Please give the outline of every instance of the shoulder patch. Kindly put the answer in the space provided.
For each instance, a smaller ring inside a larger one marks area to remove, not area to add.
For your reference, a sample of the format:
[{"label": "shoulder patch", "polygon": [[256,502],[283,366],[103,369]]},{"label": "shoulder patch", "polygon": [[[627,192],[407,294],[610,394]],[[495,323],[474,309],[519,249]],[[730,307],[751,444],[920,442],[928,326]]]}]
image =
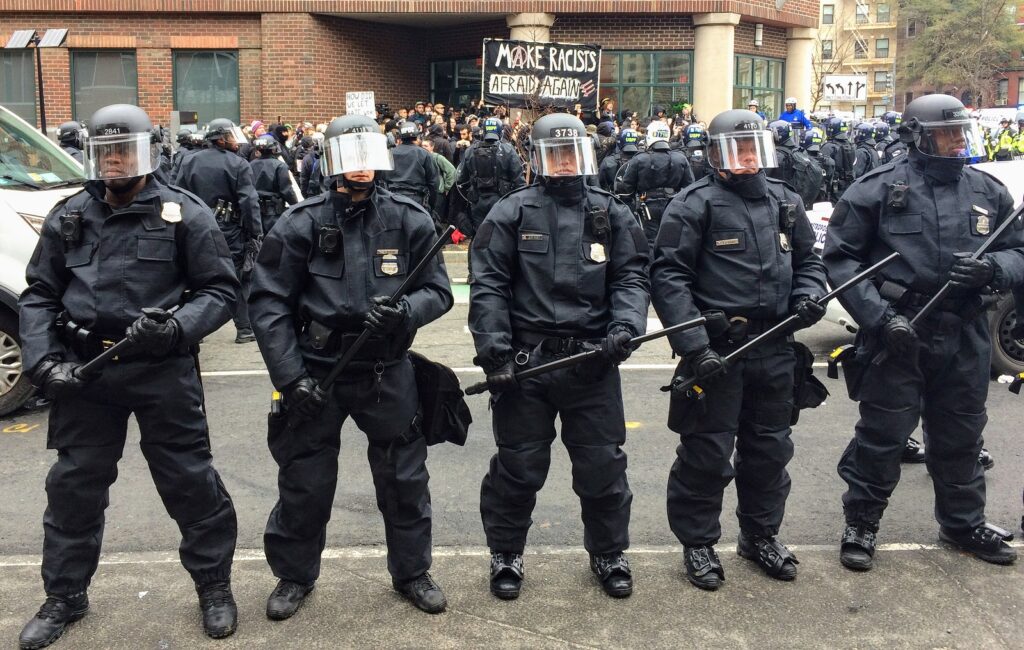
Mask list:
[{"label": "shoulder patch", "polygon": [[280,237],[279,236],[269,237],[264,240],[257,259],[258,263],[275,269],[279,266],[283,244]]},{"label": "shoulder patch", "polygon": [[635,247],[638,252],[645,253],[649,252],[649,245],[645,234],[639,226],[629,228],[632,235]]},{"label": "shoulder patch", "polygon": [[472,239],[472,248],[488,248],[494,228],[494,224],[492,222],[485,220],[477,230],[476,236]]},{"label": "shoulder patch", "polygon": [[684,200],[692,193],[700,189],[708,186],[711,182],[710,176],[704,176],[703,178],[684,188],[678,192],[674,198]]},{"label": "shoulder patch", "polygon": [[209,231],[210,235],[213,239],[214,245],[218,255],[223,258],[231,258],[231,252],[224,236],[219,228]]}]

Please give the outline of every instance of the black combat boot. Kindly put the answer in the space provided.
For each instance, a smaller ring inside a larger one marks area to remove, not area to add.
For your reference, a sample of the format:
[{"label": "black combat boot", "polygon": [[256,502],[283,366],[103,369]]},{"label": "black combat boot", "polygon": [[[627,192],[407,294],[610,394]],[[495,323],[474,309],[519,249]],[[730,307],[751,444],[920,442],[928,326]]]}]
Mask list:
[{"label": "black combat boot", "polygon": [[724,571],[716,552],[711,544],[702,546],[690,546],[684,547],[684,557],[687,579],[696,586],[702,589],[712,591],[717,590],[725,580]]},{"label": "black combat boot", "polygon": [[856,571],[867,571],[872,568],[875,549],[875,543],[878,524],[873,522],[848,522],[841,539],[840,561],[846,568]]},{"label": "black combat boot", "polygon": [[773,536],[764,536],[744,533],[741,529],[737,547],[737,552],[741,557],[756,562],[768,576],[784,581],[790,581],[796,579],[798,559],[786,547]]},{"label": "black combat boot", "polygon": [[414,579],[406,582],[399,582],[392,578],[394,589],[413,602],[416,607],[425,612],[432,614],[440,614],[446,609],[447,603],[446,597],[440,587],[427,572]]},{"label": "black combat boot", "polygon": [[59,596],[48,595],[44,603],[36,614],[24,627],[20,635],[19,640],[21,650],[33,650],[49,646],[61,636],[69,624],[82,618],[88,610],[89,604],[86,592],[76,594]]},{"label": "black combat boot", "polygon": [[294,615],[305,598],[314,589],[314,583],[302,584],[292,581],[281,579],[267,600],[266,616],[273,620],[285,620]]},{"label": "black combat boot", "polygon": [[490,590],[493,595],[504,600],[513,600],[519,597],[525,571],[522,553],[492,551],[490,567]]},{"label": "black combat boot", "polygon": [[633,589],[633,581],[631,571],[627,560],[622,552],[600,555],[590,554],[590,567],[592,571],[598,578],[605,593],[615,598],[625,598],[631,596]]},{"label": "black combat boot", "polygon": [[990,452],[983,447],[979,453],[978,461],[982,466],[984,470],[991,470],[994,466],[995,462],[993,457]]},{"label": "black combat boot", "polygon": [[955,531],[945,528],[940,528],[939,539],[950,544],[987,562],[999,565],[1009,565],[1015,562],[1018,553],[1005,542],[1013,540],[1013,535],[1007,531],[991,524],[986,523],[971,530],[961,531]]},{"label": "black combat boot", "polygon": [[203,628],[206,635],[215,639],[224,638],[233,634],[237,627],[237,607],[232,594],[229,581],[216,581],[196,586],[200,607],[202,612]]}]

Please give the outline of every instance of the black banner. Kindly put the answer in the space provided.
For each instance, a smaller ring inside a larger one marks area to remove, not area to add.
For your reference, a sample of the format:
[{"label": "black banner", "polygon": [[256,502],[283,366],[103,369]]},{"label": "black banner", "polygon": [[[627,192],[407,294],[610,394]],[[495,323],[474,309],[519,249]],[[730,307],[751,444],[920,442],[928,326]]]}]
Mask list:
[{"label": "black banner", "polygon": [[504,104],[512,107],[533,108],[552,106],[573,109],[578,103],[584,112],[597,111],[601,51],[599,46],[484,39],[482,99],[488,104]]}]

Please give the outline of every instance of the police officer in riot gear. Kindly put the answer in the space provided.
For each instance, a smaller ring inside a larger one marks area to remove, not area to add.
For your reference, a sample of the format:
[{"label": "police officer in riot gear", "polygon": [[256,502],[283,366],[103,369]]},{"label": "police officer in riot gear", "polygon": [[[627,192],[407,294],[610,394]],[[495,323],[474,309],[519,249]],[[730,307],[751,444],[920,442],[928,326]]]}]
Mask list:
[{"label": "police officer in riot gear", "polygon": [[[21,632],[21,648],[41,648],[58,639],[67,624],[84,616],[89,606],[86,591],[98,564],[109,488],[116,478],[130,415],[135,414],[141,434],[141,449],[165,507],[181,531],[180,558],[197,586],[205,633],[218,639],[235,632],[237,613],[229,585],[236,534],[236,517],[231,500],[213,466],[200,381],[193,355],[197,342],[227,321],[237,284],[227,246],[208,208],[189,194],[153,181],[159,155],[151,140],[151,121],[142,109],[129,105],[112,105],[99,109],[91,118],[85,158],[86,189],[58,204],[45,220],[38,245],[27,269],[28,287],[20,299],[21,339],[25,368],[46,397],[53,400],[46,446],[57,450],[57,460],[48,474],[42,569],[46,601]],[[82,376],[81,366],[127,334],[132,346],[109,363],[98,375]],[[168,308],[181,305],[169,318],[167,312],[140,316],[143,308]]]},{"label": "police officer in riot gear", "polygon": [[83,163],[83,144],[81,140],[83,130],[81,124],[76,121],[69,121],[61,124],[58,131],[58,138],[61,149],[67,153],[79,163]]},{"label": "police officer in riot gear", "polygon": [[879,157],[876,151],[876,142],[874,138],[874,126],[867,122],[862,122],[855,127],[854,140],[856,147],[856,157],[853,171],[854,179],[859,178],[879,166]]},{"label": "police officer in riot gear", "polygon": [[647,149],[633,157],[628,164],[621,168],[615,182],[615,194],[638,201],[638,210],[649,244],[653,245],[660,223],[662,214],[669,201],[678,191],[694,182],[694,177],[686,155],[679,151],[670,150],[668,140],[671,132],[665,123],[655,121],[647,126]]},{"label": "police officer in riot gear", "polygon": [[247,343],[255,340],[250,323],[246,299],[249,281],[248,277],[243,277],[243,268],[247,252],[251,255],[263,234],[258,194],[254,185],[252,169],[247,161],[236,155],[239,147],[246,139],[241,130],[228,119],[218,118],[209,123],[205,136],[209,146],[182,159],[172,183],[194,193],[211,208],[229,246],[240,280],[239,295],[231,313],[236,329],[236,343]]},{"label": "police officer in riot gear", "polygon": [[[652,301],[663,324],[669,326],[698,317],[702,310],[723,310],[733,324],[725,335],[711,341],[703,327],[669,337],[674,352],[682,356],[681,373],[699,380],[706,396],[700,404],[685,395],[673,394],[668,425],[681,436],[668,484],[668,512],[671,529],[683,544],[687,578],[700,589],[717,590],[725,574],[714,548],[721,534],[719,521],[724,489],[735,476],[740,530],[738,554],[757,563],[768,576],[787,581],[796,578],[796,559],[777,538],[791,481],[785,468],[794,453],[791,435],[796,357],[789,338],[781,337],[728,365],[723,358],[728,352],[794,313],[806,328],[819,320],[826,310],[814,301],[826,292],[824,268],[813,250],[814,236],[799,196],[784,183],[767,177],[764,170],[775,165],[773,137],[754,112],[737,109],[718,114],[708,126],[708,160],[717,171],[676,195],[664,213],[651,268]],[[735,469],[730,461],[735,447]]]},{"label": "police officer in riot gear", "polygon": [[469,203],[469,212],[458,224],[460,230],[470,238],[474,235],[487,214],[500,197],[525,184],[524,169],[522,162],[511,144],[501,140],[502,121],[494,117],[483,120],[483,140],[467,150],[458,170],[456,182]]},{"label": "police officer in riot gear", "polygon": [[[317,580],[338,478],[341,425],[350,415],[368,438],[368,458],[384,523],[388,553],[387,564],[394,588],[425,612],[438,613],[446,608],[446,597],[428,573],[431,563],[431,517],[425,443],[416,418],[419,397],[408,350],[418,329],[449,311],[454,302],[443,262],[438,255],[393,308],[387,300],[431,247],[435,236],[432,218],[419,203],[374,185],[374,174],[392,168],[385,137],[371,118],[351,115],[335,119],[326,129],[322,165],[331,182],[329,191],[289,208],[267,236],[256,264],[250,301],[254,328],[273,384],[284,396],[290,425],[284,430],[272,430],[267,442],[279,469],[279,498],[268,519],[264,539],[266,558],[279,582],[267,601],[267,616],[277,621],[292,616]],[[325,397],[316,387],[365,328],[372,335]]]},{"label": "police officer in riot gear", "polygon": [[177,149],[174,153],[171,160],[171,165],[170,180],[173,181],[176,175],[182,159],[189,153],[195,149],[192,140],[193,132],[185,128],[181,128],[178,132],[176,136]]},{"label": "police officer in riot gear", "polygon": [[390,191],[412,199],[432,213],[437,209],[439,202],[440,173],[432,155],[417,144],[420,137],[420,127],[416,122],[408,120],[399,126],[399,135],[400,143],[391,150],[394,161],[394,169],[385,172],[383,176]]},{"label": "police officer in riot gear", "polygon": [[[908,154],[866,175],[848,190],[831,215],[823,258],[834,286],[895,250],[903,256],[882,270],[872,283],[862,283],[839,298],[860,326],[857,354],[844,367],[849,394],[859,402],[860,416],[853,438],[839,461],[838,472],[849,487],[843,497],[846,522],[840,559],[848,569],[870,570],[880,520],[900,475],[899,463],[908,438],[920,420],[929,446],[925,458],[935,491],[935,515],[940,527],[940,539],[995,565],[1013,563],[1017,553],[1003,542],[1005,532],[985,522],[985,478],[977,457],[982,446],[991,348],[985,312],[987,290],[1010,290],[1024,282],[1024,230],[1018,222],[1002,233],[989,252],[975,260],[969,257],[1010,214],[1014,203],[1006,189],[993,178],[965,165],[984,156],[983,138],[960,101],[951,96],[936,94],[915,99],[905,110],[898,136],[911,148]],[[910,320],[948,280],[954,289],[923,321],[912,327]]]},{"label": "police officer in riot gear", "polygon": [[907,145],[900,140],[896,135],[896,131],[902,119],[901,114],[894,111],[890,111],[883,114],[882,119],[888,128],[888,136],[878,143],[880,156],[883,163],[891,162],[895,157],[907,154]]},{"label": "police officer in riot gear", "polygon": [[640,136],[638,132],[632,129],[623,129],[619,134],[616,151],[612,155],[606,156],[599,166],[598,178],[600,187],[608,192],[613,192],[615,178],[622,166],[629,162],[638,151]]},{"label": "police officer in riot gear", "polygon": [[855,145],[849,140],[848,126],[840,117],[832,117],[826,121],[825,126],[828,142],[822,146],[821,155],[831,157],[835,164],[835,189],[834,194],[837,200],[847,189],[854,179],[854,167],[857,155]]},{"label": "police officer in riot gear", "polygon": [[703,178],[714,172],[713,169],[708,165],[705,157],[706,135],[704,127],[698,124],[690,124],[684,132],[685,150],[695,181]]},{"label": "police officer in riot gear", "polygon": [[258,195],[263,232],[268,232],[283,212],[286,204],[290,206],[299,202],[292,184],[292,179],[286,164],[277,157],[279,146],[276,140],[270,135],[263,135],[252,142],[254,157],[250,163],[254,179],[254,185]]},{"label": "police officer in riot gear", "polygon": [[[506,195],[493,207],[473,241],[475,281],[471,288],[469,321],[477,352],[474,362],[484,368],[490,390],[493,428],[498,449],[481,484],[481,517],[491,555],[490,589],[497,598],[512,599],[519,595],[524,574],[523,553],[537,494],[547,478],[556,416],[561,417],[563,439],[573,466],[573,489],[580,498],[585,531],[584,542],[602,589],[613,597],[629,597],[633,588],[632,574],[623,552],[628,546],[628,526],[632,496],[626,478],[624,412],[617,364],[631,355],[630,339],[645,332],[648,305],[647,242],[631,211],[611,195],[583,181],[597,171],[593,147],[579,118],[556,112],[537,119],[531,134],[532,157],[540,182]],[[518,381],[517,371],[597,346],[603,351],[591,364]]]},{"label": "police officer in riot gear", "polygon": [[835,186],[835,161],[829,156],[822,155],[821,149],[825,141],[821,133],[816,127],[805,132],[801,149],[810,156],[821,169],[822,178],[818,193],[813,202],[831,202],[833,198],[833,190]]}]

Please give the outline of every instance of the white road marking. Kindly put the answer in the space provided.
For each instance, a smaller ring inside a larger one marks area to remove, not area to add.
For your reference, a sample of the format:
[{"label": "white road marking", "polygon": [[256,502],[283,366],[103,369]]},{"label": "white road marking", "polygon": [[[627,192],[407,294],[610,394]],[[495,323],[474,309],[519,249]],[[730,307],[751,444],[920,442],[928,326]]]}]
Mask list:
[{"label": "white road marking", "polygon": [[[226,370],[224,371],[205,371],[202,373],[203,377],[223,377],[246,376],[267,376],[269,373],[265,370]],[[620,370],[628,371],[643,370],[674,370],[678,364],[659,364],[653,363],[649,364],[637,363],[635,364],[624,364],[619,366]],[[483,372],[481,368],[474,366],[469,367],[454,367],[450,368],[456,373],[473,374],[479,374]],[[813,364],[815,368],[823,368],[829,365],[825,362],[817,362]]]},{"label": "white road marking", "polygon": [[[180,559],[176,551],[161,552],[129,552],[102,554],[100,565],[126,565],[179,564]],[[386,546],[368,546],[328,548],[322,552],[322,559],[384,558],[387,554]],[[485,546],[440,546],[433,548],[433,557],[488,557],[491,551]],[[589,554],[583,546],[557,546],[535,545],[526,549],[526,555],[584,556]],[[950,551],[953,547],[942,544],[890,543],[877,546],[879,552]],[[682,546],[672,545],[631,546],[626,554],[641,555],[657,555],[682,553]],[[12,555],[0,559],[0,567],[23,567],[40,566],[41,555]],[[794,544],[787,547],[794,552],[839,552],[839,546],[827,544]],[[234,557],[235,562],[265,561],[264,551],[257,549],[236,549]],[[735,552],[735,545],[716,545],[719,554]],[[1015,548],[1024,548],[1024,542],[1014,541],[1008,545]]]}]

